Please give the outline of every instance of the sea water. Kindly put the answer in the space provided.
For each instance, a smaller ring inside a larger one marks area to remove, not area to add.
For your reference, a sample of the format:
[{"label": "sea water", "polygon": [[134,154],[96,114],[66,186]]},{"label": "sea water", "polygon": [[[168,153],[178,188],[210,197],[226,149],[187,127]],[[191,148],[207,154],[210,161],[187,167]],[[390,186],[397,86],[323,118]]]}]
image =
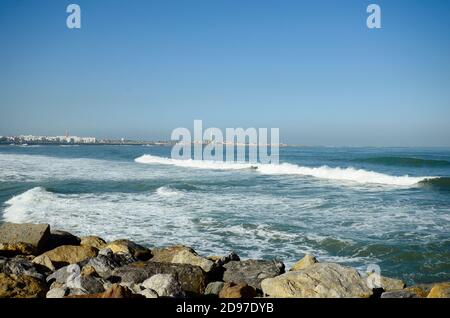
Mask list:
[{"label": "sea water", "polygon": [[280,165],[247,164],[170,160],[171,148],[166,146],[54,146],[0,146],[0,222],[20,222],[49,223],[52,228],[66,230],[78,235],[98,235],[107,239],[128,238],[150,247],[183,244],[191,246],[203,255],[220,255],[235,251],[243,258],[280,259],[289,267],[306,253],[312,253],[321,261],[337,262],[364,270],[372,263],[380,266],[382,275],[401,278],[410,284],[450,280],[450,148],[369,148],[287,147],[280,148]]}]

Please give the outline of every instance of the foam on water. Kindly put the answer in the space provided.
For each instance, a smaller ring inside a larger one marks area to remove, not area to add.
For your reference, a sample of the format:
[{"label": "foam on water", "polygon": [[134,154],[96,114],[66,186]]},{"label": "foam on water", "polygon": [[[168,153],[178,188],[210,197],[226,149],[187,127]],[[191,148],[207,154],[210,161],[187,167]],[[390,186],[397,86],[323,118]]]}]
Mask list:
[{"label": "foam on water", "polygon": [[136,163],[151,164],[170,165],[188,168],[203,169],[226,170],[235,170],[250,169],[257,166],[256,172],[268,175],[294,175],[307,176],[330,180],[341,181],[354,182],[362,184],[377,184],[397,186],[416,186],[422,181],[432,179],[438,177],[431,177],[427,176],[421,177],[412,177],[407,175],[403,176],[393,176],[372,171],[368,171],[363,169],[356,169],[351,167],[347,168],[339,168],[341,167],[332,168],[327,166],[315,167],[306,167],[288,163],[276,164],[256,164],[212,161],[192,160],[183,160],[167,158],[149,155],[144,155],[135,159]]}]

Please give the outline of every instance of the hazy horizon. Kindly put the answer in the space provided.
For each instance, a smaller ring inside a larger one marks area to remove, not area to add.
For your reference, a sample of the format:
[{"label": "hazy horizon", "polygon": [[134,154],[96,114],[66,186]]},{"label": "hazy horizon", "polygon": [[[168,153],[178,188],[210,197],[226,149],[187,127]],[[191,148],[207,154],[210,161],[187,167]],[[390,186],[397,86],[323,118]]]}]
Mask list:
[{"label": "hazy horizon", "polygon": [[[398,1],[347,1],[340,3],[331,0],[311,1],[198,1],[189,3],[181,1],[96,1],[76,0],[82,11],[82,29],[72,31],[65,26],[67,1],[6,1],[0,2],[0,135],[63,135],[67,129],[73,135],[118,139],[168,140],[173,129],[181,126],[192,130],[194,118],[203,120],[205,127],[280,128],[280,142],[307,146],[450,147],[450,43],[447,38],[450,33],[450,2]],[[366,8],[369,3],[378,3],[382,9],[382,30],[369,30],[366,26]]]}]

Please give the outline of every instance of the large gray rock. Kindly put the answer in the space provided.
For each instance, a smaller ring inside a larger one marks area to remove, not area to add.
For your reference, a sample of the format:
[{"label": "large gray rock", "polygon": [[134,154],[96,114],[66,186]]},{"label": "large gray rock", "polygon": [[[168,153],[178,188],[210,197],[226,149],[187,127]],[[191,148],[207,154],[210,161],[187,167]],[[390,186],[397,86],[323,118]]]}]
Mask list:
[{"label": "large gray rock", "polygon": [[159,297],[183,297],[184,295],[183,291],[180,284],[175,275],[171,274],[157,274],[147,279],[141,284],[145,289],[149,289],[155,291]]},{"label": "large gray rock", "polygon": [[30,261],[26,258],[22,256],[16,256],[15,258],[7,259],[0,259],[0,271],[8,275],[13,276],[11,275],[20,276],[27,276],[36,278],[36,279],[44,281],[46,275],[50,272],[45,268],[35,264]]},{"label": "large gray rock", "polygon": [[76,277],[81,275],[81,269],[79,265],[77,264],[73,264],[61,268],[56,271],[50,275],[46,278],[46,281],[51,284],[51,283],[56,282],[60,284],[66,284],[67,280],[71,277]]},{"label": "large gray rock", "polygon": [[69,289],[65,287],[60,287],[58,288],[54,288],[49,290],[46,295],[46,298],[62,298],[67,295],[68,295]]},{"label": "large gray rock", "polygon": [[137,259],[130,254],[124,254],[120,253],[115,255],[110,249],[104,249],[99,251],[98,257],[91,258],[87,261],[86,266],[92,266],[99,275],[103,277],[106,277],[110,275],[112,270],[138,261]]},{"label": "large gray rock", "polygon": [[224,286],[224,282],[216,281],[218,282],[212,282],[208,284],[205,290],[205,295],[216,296],[218,296],[220,292],[223,288]]},{"label": "large gray rock", "polygon": [[171,274],[175,275],[180,283],[183,290],[187,293],[196,295],[203,294],[206,284],[206,273],[199,267],[186,264],[177,264],[153,262],[149,261],[150,262],[138,262],[115,269],[108,279],[113,282],[133,283],[138,284],[142,283],[147,279],[157,274]]},{"label": "large gray rock", "polygon": [[23,224],[9,223],[5,223],[0,226],[0,243],[27,243],[39,249],[42,249],[48,241],[50,237],[50,226],[47,224]]},{"label": "large gray rock", "polygon": [[291,271],[280,276],[263,280],[261,284],[263,293],[271,297],[282,298],[347,298],[370,297],[373,293],[372,289],[368,287],[366,280],[355,269],[331,263],[317,263],[302,270],[296,271]]},{"label": "large gray rock", "polygon": [[278,261],[252,260],[247,260],[243,261],[230,261],[224,265],[225,271],[223,275],[223,280],[226,282],[239,284],[242,283],[249,285],[256,289],[261,289],[261,281],[265,279],[277,276],[283,273],[285,268],[284,264]]}]

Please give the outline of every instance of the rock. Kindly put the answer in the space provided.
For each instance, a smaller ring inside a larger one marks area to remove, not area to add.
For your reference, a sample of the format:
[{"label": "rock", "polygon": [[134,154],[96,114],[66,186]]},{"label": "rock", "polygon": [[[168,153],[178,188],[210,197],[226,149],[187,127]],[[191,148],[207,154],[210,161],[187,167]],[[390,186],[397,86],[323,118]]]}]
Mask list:
[{"label": "rock", "polygon": [[145,289],[143,290],[137,293],[141,295],[142,295],[146,298],[158,298],[158,294],[154,291],[150,289]]},{"label": "rock", "polygon": [[343,298],[370,297],[373,293],[372,289],[368,287],[366,282],[362,276],[355,269],[331,263],[318,263],[299,271],[291,271],[274,278],[269,278],[262,281],[261,286],[264,294],[276,298]]},{"label": "rock", "polygon": [[96,257],[98,250],[92,247],[86,246],[81,246],[63,245],[65,246],[60,246],[54,249],[44,253],[43,255],[47,256],[56,267],[60,267],[69,264],[74,264],[80,262],[89,258]]},{"label": "rock", "polygon": [[84,266],[81,271],[81,276],[85,277],[89,276],[93,276],[94,277],[98,276],[98,275],[94,267],[90,265],[86,265],[88,266]]},{"label": "rock", "polygon": [[49,283],[56,282],[62,284],[66,284],[67,280],[72,276],[80,276],[81,274],[81,269],[79,265],[77,264],[73,264],[61,268],[50,275],[46,278],[47,282]]},{"label": "rock", "polygon": [[47,251],[48,250],[51,250],[56,248],[60,246],[68,245],[72,245],[76,246],[80,245],[80,238],[77,237],[68,232],[57,230],[51,230],[49,239],[45,247]]},{"label": "rock", "polygon": [[27,259],[21,256],[16,257],[11,259],[8,259],[4,262],[3,262],[1,271],[6,274],[10,276],[27,276],[35,278],[43,281],[45,280],[45,276],[47,269],[38,266]]},{"label": "rock", "polygon": [[385,277],[380,275],[376,273],[371,273],[367,276],[366,281],[369,287],[370,288],[374,289],[381,288],[386,292],[391,291],[401,290],[405,287],[405,283],[402,280]]},{"label": "rock", "polygon": [[200,256],[191,248],[186,246],[180,245],[158,249],[153,249],[152,252],[153,256],[151,261],[160,262],[174,263],[181,264],[187,264],[201,267],[205,272],[210,272],[214,267],[214,262],[206,258]]},{"label": "rock", "polygon": [[405,288],[405,290],[415,293],[419,298],[426,298],[427,296],[430,292],[434,285],[435,284],[419,284],[417,285],[416,285]]},{"label": "rock", "polygon": [[175,275],[180,283],[182,288],[186,293],[196,295],[203,294],[206,284],[206,273],[199,267],[186,264],[177,264],[153,262],[149,261],[150,262],[138,262],[121,267],[114,270],[108,279],[113,282],[130,282],[138,284],[143,282],[152,276],[158,274],[171,274]]},{"label": "rock", "polygon": [[381,298],[419,298],[417,294],[411,291],[405,290],[392,290],[394,291],[384,292],[381,294]]},{"label": "rock", "polygon": [[81,237],[81,240],[80,245],[85,246],[90,246],[99,249],[99,250],[104,248],[107,244],[106,241],[101,238],[97,236],[84,236],[86,237]]},{"label": "rock", "polygon": [[34,298],[45,297],[48,289],[47,285],[42,281],[30,276],[24,276],[8,275],[4,273],[0,273],[0,298]]},{"label": "rock", "polygon": [[48,291],[46,295],[46,298],[62,298],[67,295],[69,291],[68,288],[53,288]]},{"label": "rock", "polygon": [[309,254],[306,254],[303,258],[293,265],[290,271],[295,271],[304,269],[316,263],[318,263],[317,259],[313,256]]},{"label": "rock", "polygon": [[206,258],[214,262],[219,266],[222,266],[227,263],[231,261],[240,261],[240,257],[234,252],[231,252],[229,255],[225,256],[210,256]]},{"label": "rock", "polygon": [[[140,285],[140,284],[131,283],[127,282],[129,283],[121,283],[118,285],[124,286],[128,288],[134,292],[134,293],[138,294],[145,289],[145,288]],[[104,289],[107,289],[111,287],[112,286],[108,286],[108,287]]]},{"label": "rock", "polygon": [[208,284],[205,290],[204,294],[206,295],[215,296],[213,295],[218,296],[224,285],[224,282],[217,281],[219,282],[212,282]]},{"label": "rock", "polygon": [[107,244],[105,247],[110,249],[115,253],[131,254],[131,255],[139,260],[145,261],[151,258],[152,254],[150,250],[129,240],[117,240]]},{"label": "rock", "polygon": [[26,243],[31,245],[38,249],[42,249],[48,241],[50,236],[50,226],[47,224],[23,224],[7,223],[3,223],[0,227],[0,243]]},{"label": "rock", "polygon": [[32,245],[28,243],[19,242],[17,243],[0,243],[0,256],[12,257],[18,255],[34,255],[38,253],[37,248]]},{"label": "rock", "polygon": [[428,295],[427,298],[450,298],[450,282],[447,282],[443,283],[435,284]]},{"label": "rock", "polygon": [[139,261],[130,254],[115,254],[109,249],[104,249],[100,250],[98,256],[90,259],[87,261],[86,266],[92,266],[95,270],[100,276],[105,277],[109,276],[113,269]]},{"label": "rock", "polygon": [[36,257],[31,261],[34,263],[45,267],[51,271],[53,272],[56,269],[51,260],[48,256],[44,255],[41,255]]},{"label": "rock", "polygon": [[144,298],[144,296],[140,295],[133,294],[131,290],[126,287],[117,284],[113,284],[109,289],[102,293],[92,294],[71,295],[64,297],[67,298]]},{"label": "rock", "polygon": [[257,294],[255,289],[254,288],[243,283],[236,284],[234,283],[225,283],[222,289],[219,294],[219,298],[252,298],[256,297]]},{"label": "rock", "polygon": [[184,294],[180,284],[176,278],[174,274],[156,274],[145,280],[145,281],[140,285],[146,289],[150,289],[156,292],[159,297],[180,297],[184,296]]},{"label": "rock", "polygon": [[284,263],[276,261],[254,260],[246,260],[244,261],[231,261],[224,265],[225,271],[223,275],[223,279],[225,282],[242,283],[247,284],[257,289],[261,289],[261,281],[267,278],[271,278],[279,275],[284,273]]}]

